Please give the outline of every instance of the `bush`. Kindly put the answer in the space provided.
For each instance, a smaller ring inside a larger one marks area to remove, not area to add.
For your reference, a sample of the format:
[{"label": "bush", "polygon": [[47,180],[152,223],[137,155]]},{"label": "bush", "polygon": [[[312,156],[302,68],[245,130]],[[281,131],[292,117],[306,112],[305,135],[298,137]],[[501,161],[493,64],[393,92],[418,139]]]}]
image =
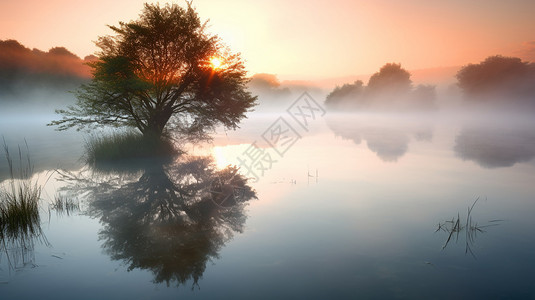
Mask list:
[{"label": "bush", "polygon": [[91,136],[85,143],[87,163],[91,164],[108,163],[118,162],[139,159],[172,157],[178,153],[169,139],[157,138],[148,138],[137,132],[131,131],[115,132],[110,135],[100,136]]}]

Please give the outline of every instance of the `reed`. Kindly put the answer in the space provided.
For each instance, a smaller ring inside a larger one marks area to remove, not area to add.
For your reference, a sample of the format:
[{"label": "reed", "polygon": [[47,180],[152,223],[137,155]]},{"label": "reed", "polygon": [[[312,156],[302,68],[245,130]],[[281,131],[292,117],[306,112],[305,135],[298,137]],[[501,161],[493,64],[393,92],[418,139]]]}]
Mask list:
[{"label": "reed", "polygon": [[173,156],[178,153],[169,139],[152,139],[144,137],[142,134],[134,131],[123,131],[121,132],[115,132],[111,134],[98,136],[96,135],[91,136],[85,141],[86,159],[89,164],[93,164],[115,162],[126,160],[164,156]]},{"label": "reed", "polygon": [[[10,178],[0,184],[0,253],[5,252],[7,256],[10,266],[15,265],[10,257],[15,258],[20,256],[24,259],[33,247],[35,238],[47,244],[48,242],[43,234],[40,224],[39,204],[42,188],[36,181],[31,178],[33,171],[28,152],[26,158],[23,158],[22,152],[20,146],[18,149],[19,166],[17,171],[14,166],[14,160],[4,139],[4,152],[8,165],[10,174]],[[20,255],[10,255],[9,253],[18,253]],[[28,150],[27,143],[25,148]]]},{"label": "reed", "polygon": [[57,215],[62,215],[67,214],[65,215],[69,216],[73,213],[80,211],[80,204],[78,200],[70,197],[68,197],[62,194],[57,194],[54,196],[54,200],[49,206],[49,215],[52,210],[54,210],[55,211]]},{"label": "reed", "polygon": [[502,220],[493,220],[489,221],[489,224],[481,225],[474,221],[472,213],[474,208],[479,200],[479,196],[468,208],[466,218],[461,219],[460,213],[455,217],[450,220],[439,223],[435,232],[442,231],[448,234],[446,241],[442,248],[445,249],[450,243],[455,236],[456,243],[464,231],[465,243],[465,254],[470,253],[475,259],[476,257],[472,249],[478,234],[486,232],[484,228],[492,226],[497,226]]}]

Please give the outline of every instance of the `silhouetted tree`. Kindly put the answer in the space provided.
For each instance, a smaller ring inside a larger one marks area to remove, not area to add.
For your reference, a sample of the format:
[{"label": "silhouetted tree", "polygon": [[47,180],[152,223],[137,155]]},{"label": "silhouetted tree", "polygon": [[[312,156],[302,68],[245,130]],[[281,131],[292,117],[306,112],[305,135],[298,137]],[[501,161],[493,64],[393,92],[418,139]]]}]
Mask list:
[{"label": "silhouetted tree", "polygon": [[406,93],[410,91],[412,87],[412,82],[410,79],[411,74],[406,70],[401,67],[401,64],[387,63],[377,72],[371,76],[368,82],[367,91],[370,93]]},{"label": "silhouetted tree", "polygon": [[365,89],[361,80],[357,80],[352,84],[345,84],[341,86],[337,86],[326,98],[325,104],[330,107],[338,108],[345,107],[357,107],[363,105],[363,96]]},{"label": "silhouetted tree", "polygon": [[468,99],[475,99],[491,97],[510,96],[531,96],[535,95],[535,65],[523,61],[519,58],[496,55],[487,58],[479,64],[470,64],[465,66],[458,72],[456,76],[459,86],[465,94],[471,98]]},{"label": "silhouetted tree", "polygon": [[64,118],[50,124],[59,126],[59,130],[75,127],[102,125],[137,127],[146,137],[160,137],[168,129],[172,129],[177,133],[182,133],[185,137],[206,138],[208,132],[216,126],[221,124],[228,128],[235,128],[247,110],[255,104],[255,98],[246,89],[247,80],[242,60],[239,55],[231,54],[220,42],[219,38],[208,34],[196,11],[188,4],[186,9],[174,4],[162,6],[147,4],[138,20],[127,23],[120,22],[118,27],[110,26],[116,35],[100,37],[96,45],[102,50],[97,54],[98,60],[90,64],[93,70],[93,78],[91,83],[82,86],[77,93],[77,105],[58,111]]},{"label": "silhouetted tree", "polygon": [[431,109],[435,107],[434,101],[436,96],[435,87],[427,85],[420,85],[415,88],[412,87],[411,75],[408,71],[402,68],[400,64],[391,63],[387,63],[377,72],[373,74],[370,78],[367,86],[364,86],[362,81],[358,80],[351,84],[345,84],[341,87],[337,86],[326,98],[325,105],[332,109],[384,109],[388,110],[393,109]]}]

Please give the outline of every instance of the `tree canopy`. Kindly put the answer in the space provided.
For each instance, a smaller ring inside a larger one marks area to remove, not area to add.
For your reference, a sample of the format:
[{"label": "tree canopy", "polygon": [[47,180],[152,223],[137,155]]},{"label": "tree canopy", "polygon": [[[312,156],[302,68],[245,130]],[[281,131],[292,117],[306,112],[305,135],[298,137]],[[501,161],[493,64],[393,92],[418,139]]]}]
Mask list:
[{"label": "tree canopy", "polygon": [[472,99],[481,96],[485,98],[492,97],[501,97],[510,98],[510,96],[521,97],[531,96],[535,95],[535,65],[521,60],[520,58],[496,55],[487,58],[479,64],[469,64],[460,69],[456,76],[459,86],[465,94]]},{"label": "tree canopy", "polygon": [[401,67],[401,64],[388,63],[380,68],[379,72],[374,73],[370,78],[368,82],[368,91],[376,93],[405,93],[409,91],[412,87],[412,82],[410,79],[411,74],[406,70]]},{"label": "tree canopy", "polygon": [[93,80],[76,91],[77,103],[67,109],[56,111],[64,116],[49,125],[57,125],[60,131],[73,127],[80,128],[104,125],[136,127],[145,136],[160,137],[167,132],[171,131],[186,138],[206,138],[209,132],[219,125],[233,129],[255,103],[256,97],[252,96],[246,89],[247,80],[243,62],[238,54],[232,54],[221,42],[219,38],[206,32],[206,23],[202,23],[194,8],[188,3],[186,8],[173,4],[165,6],[146,4],[138,20],[126,23],[121,21],[118,26],[109,26],[116,35],[100,37],[96,44],[101,50],[97,54],[97,60],[89,64],[93,71]]}]

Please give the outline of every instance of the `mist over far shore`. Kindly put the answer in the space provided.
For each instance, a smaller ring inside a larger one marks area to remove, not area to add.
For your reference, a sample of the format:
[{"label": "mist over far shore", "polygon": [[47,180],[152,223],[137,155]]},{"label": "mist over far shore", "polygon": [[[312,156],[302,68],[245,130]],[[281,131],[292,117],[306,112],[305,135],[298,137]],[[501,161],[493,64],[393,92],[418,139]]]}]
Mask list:
[{"label": "mist over far shore", "polygon": [[[91,55],[82,59],[63,47],[54,47],[47,51],[28,48],[14,40],[0,41],[0,104],[4,113],[18,111],[51,113],[56,109],[60,109],[76,102],[74,93],[81,84],[87,83],[91,77],[91,68],[86,64],[98,58]],[[506,99],[513,89],[518,89],[518,85],[511,85],[511,81],[524,76],[525,82],[522,87],[526,99],[518,110],[523,110],[525,106],[531,107],[531,100],[535,94],[529,87],[533,80],[535,68],[531,62],[523,62],[519,59],[506,57],[506,62],[516,64],[516,73],[510,76],[506,74],[502,85],[495,79],[486,85],[492,87],[484,94],[466,93],[466,83],[462,88],[458,76],[463,69],[488,71],[489,65],[473,64],[462,66],[439,67],[413,70],[407,70],[410,77],[410,83],[414,89],[425,97],[434,99],[432,105],[427,105],[437,109],[482,111],[499,109],[511,110],[510,105],[504,105],[507,101],[492,99],[497,94]],[[325,100],[335,90],[353,83],[370,81],[374,74],[348,76],[308,80],[280,80],[276,74],[258,73],[252,75],[249,84],[249,90],[258,97],[258,106],[253,109],[257,112],[271,112],[284,110],[304,92],[308,92],[319,104],[326,104]],[[394,93],[384,97],[399,99],[405,97]],[[345,101],[352,101],[355,97],[350,93]],[[384,101],[382,105],[388,108],[390,101]],[[484,78],[484,76],[475,74],[470,77]],[[491,88],[500,87],[499,94]],[[489,67],[501,70],[499,66]],[[390,109],[399,109],[394,105]],[[518,70],[524,67],[527,71]]]},{"label": "mist over far shore", "polygon": [[23,107],[27,110],[50,112],[57,108],[73,103],[75,97],[71,92],[75,90],[82,84],[88,82],[91,77],[90,67],[86,63],[97,58],[92,55],[82,59],[72,53],[64,47],[54,47],[47,51],[27,48],[15,40],[0,41],[0,103],[4,111]]}]

